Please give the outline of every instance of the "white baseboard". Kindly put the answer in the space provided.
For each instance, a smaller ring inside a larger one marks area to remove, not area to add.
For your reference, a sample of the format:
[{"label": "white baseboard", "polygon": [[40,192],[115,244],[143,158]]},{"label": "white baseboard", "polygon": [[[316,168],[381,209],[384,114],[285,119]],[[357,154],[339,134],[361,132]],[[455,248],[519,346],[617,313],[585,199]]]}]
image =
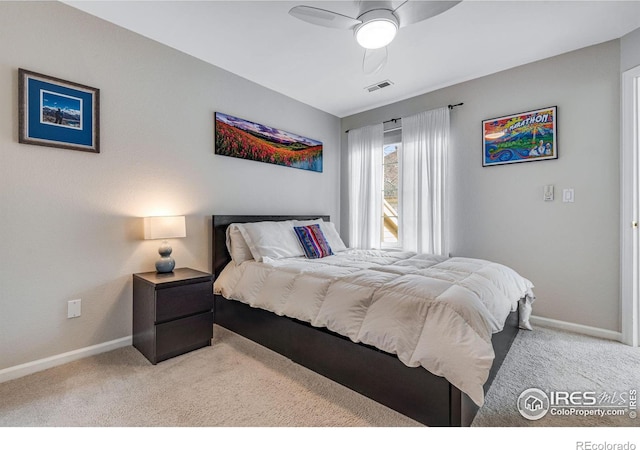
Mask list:
[{"label": "white baseboard", "polygon": [[[57,355],[0,370],[0,383],[25,376],[34,373],[80,359],[120,348],[127,346],[132,345],[132,336],[128,336],[122,338],[87,347]],[[622,333],[584,325],[531,315],[530,324],[559,329],[566,331],[573,332],[600,338],[618,341],[622,342]]]},{"label": "white baseboard", "polygon": [[545,327],[554,328],[566,331],[582,334],[599,338],[622,342],[622,333],[604,329],[568,322],[531,315],[530,320],[531,324]]},{"label": "white baseboard", "polygon": [[0,383],[25,376],[31,374],[53,367],[80,359],[120,348],[127,346],[132,345],[132,336],[128,336],[122,338],[83,348],[57,355],[26,363],[0,370]]}]

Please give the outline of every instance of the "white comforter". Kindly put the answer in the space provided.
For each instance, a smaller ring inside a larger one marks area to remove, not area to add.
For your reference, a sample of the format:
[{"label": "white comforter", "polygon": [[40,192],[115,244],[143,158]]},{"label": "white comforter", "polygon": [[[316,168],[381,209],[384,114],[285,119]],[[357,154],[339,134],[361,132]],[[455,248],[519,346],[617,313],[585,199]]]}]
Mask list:
[{"label": "white comforter", "polygon": [[533,299],[532,283],[506,266],[483,260],[457,257],[447,258],[410,252],[348,250],[329,257],[315,260],[296,258],[259,262],[249,261],[236,266],[232,261],[216,280],[214,286],[216,293],[274,313],[305,321],[316,327],[325,327],[356,342],[361,342],[396,355],[406,365],[412,367],[422,366],[429,371],[446,379],[470,397],[480,407],[484,401],[483,385],[487,379],[494,357],[491,335],[502,330],[508,314],[517,308],[519,299]]}]

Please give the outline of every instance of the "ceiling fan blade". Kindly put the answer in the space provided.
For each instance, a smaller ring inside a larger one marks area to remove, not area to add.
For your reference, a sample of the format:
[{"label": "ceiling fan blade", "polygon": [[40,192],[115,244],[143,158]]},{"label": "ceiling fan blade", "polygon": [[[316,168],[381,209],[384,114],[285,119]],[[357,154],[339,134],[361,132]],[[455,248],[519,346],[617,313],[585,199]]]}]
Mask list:
[{"label": "ceiling fan blade", "polygon": [[440,14],[446,11],[462,1],[417,1],[407,0],[394,10],[394,14],[398,17],[400,28],[415,23],[422,21]]},{"label": "ceiling fan blade", "polygon": [[356,19],[336,13],[318,8],[306,6],[296,6],[289,11],[289,14],[297,18],[306,22],[330,28],[345,29],[351,29],[362,22]]},{"label": "ceiling fan blade", "polygon": [[364,54],[362,67],[364,74],[369,75],[375,74],[381,70],[386,64],[388,57],[388,52],[387,47],[384,47],[376,49],[366,49]]}]

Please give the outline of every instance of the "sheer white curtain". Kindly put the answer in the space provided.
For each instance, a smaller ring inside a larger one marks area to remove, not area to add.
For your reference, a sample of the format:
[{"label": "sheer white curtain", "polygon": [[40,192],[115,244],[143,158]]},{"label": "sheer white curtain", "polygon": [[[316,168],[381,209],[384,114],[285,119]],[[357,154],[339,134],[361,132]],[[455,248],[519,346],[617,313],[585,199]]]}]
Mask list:
[{"label": "sheer white curtain", "polygon": [[402,145],[399,168],[400,176],[400,187],[399,210],[400,218],[399,231],[403,249],[416,252],[437,254],[448,256],[449,250],[448,234],[447,175],[447,158],[450,131],[449,108],[445,107],[402,118]]},{"label": "sheer white curtain", "polygon": [[384,142],[383,133],[383,125],[379,124],[349,131],[348,136],[349,203],[349,247],[363,249],[380,248],[382,212],[381,206],[382,184],[382,151]]}]

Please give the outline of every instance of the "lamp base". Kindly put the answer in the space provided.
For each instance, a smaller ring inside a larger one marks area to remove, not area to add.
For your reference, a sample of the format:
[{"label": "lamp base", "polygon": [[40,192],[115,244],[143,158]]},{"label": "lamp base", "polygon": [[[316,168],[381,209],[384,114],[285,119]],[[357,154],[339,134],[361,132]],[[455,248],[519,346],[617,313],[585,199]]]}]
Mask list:
[{"label": "lamp base", "polygon": [[169,257],[162,257],[155,263],[156,271],[159,273],[171,273],[175,267],[175,261],[173,258]]},{"label": "lamp base", "polygon": [[156,270],[159,273],[171,273],[175,267],[175,260],[170,256],[172,251],[171,247],[165,239],[160,247],[158,251],[161,257],[155,264]]}]

